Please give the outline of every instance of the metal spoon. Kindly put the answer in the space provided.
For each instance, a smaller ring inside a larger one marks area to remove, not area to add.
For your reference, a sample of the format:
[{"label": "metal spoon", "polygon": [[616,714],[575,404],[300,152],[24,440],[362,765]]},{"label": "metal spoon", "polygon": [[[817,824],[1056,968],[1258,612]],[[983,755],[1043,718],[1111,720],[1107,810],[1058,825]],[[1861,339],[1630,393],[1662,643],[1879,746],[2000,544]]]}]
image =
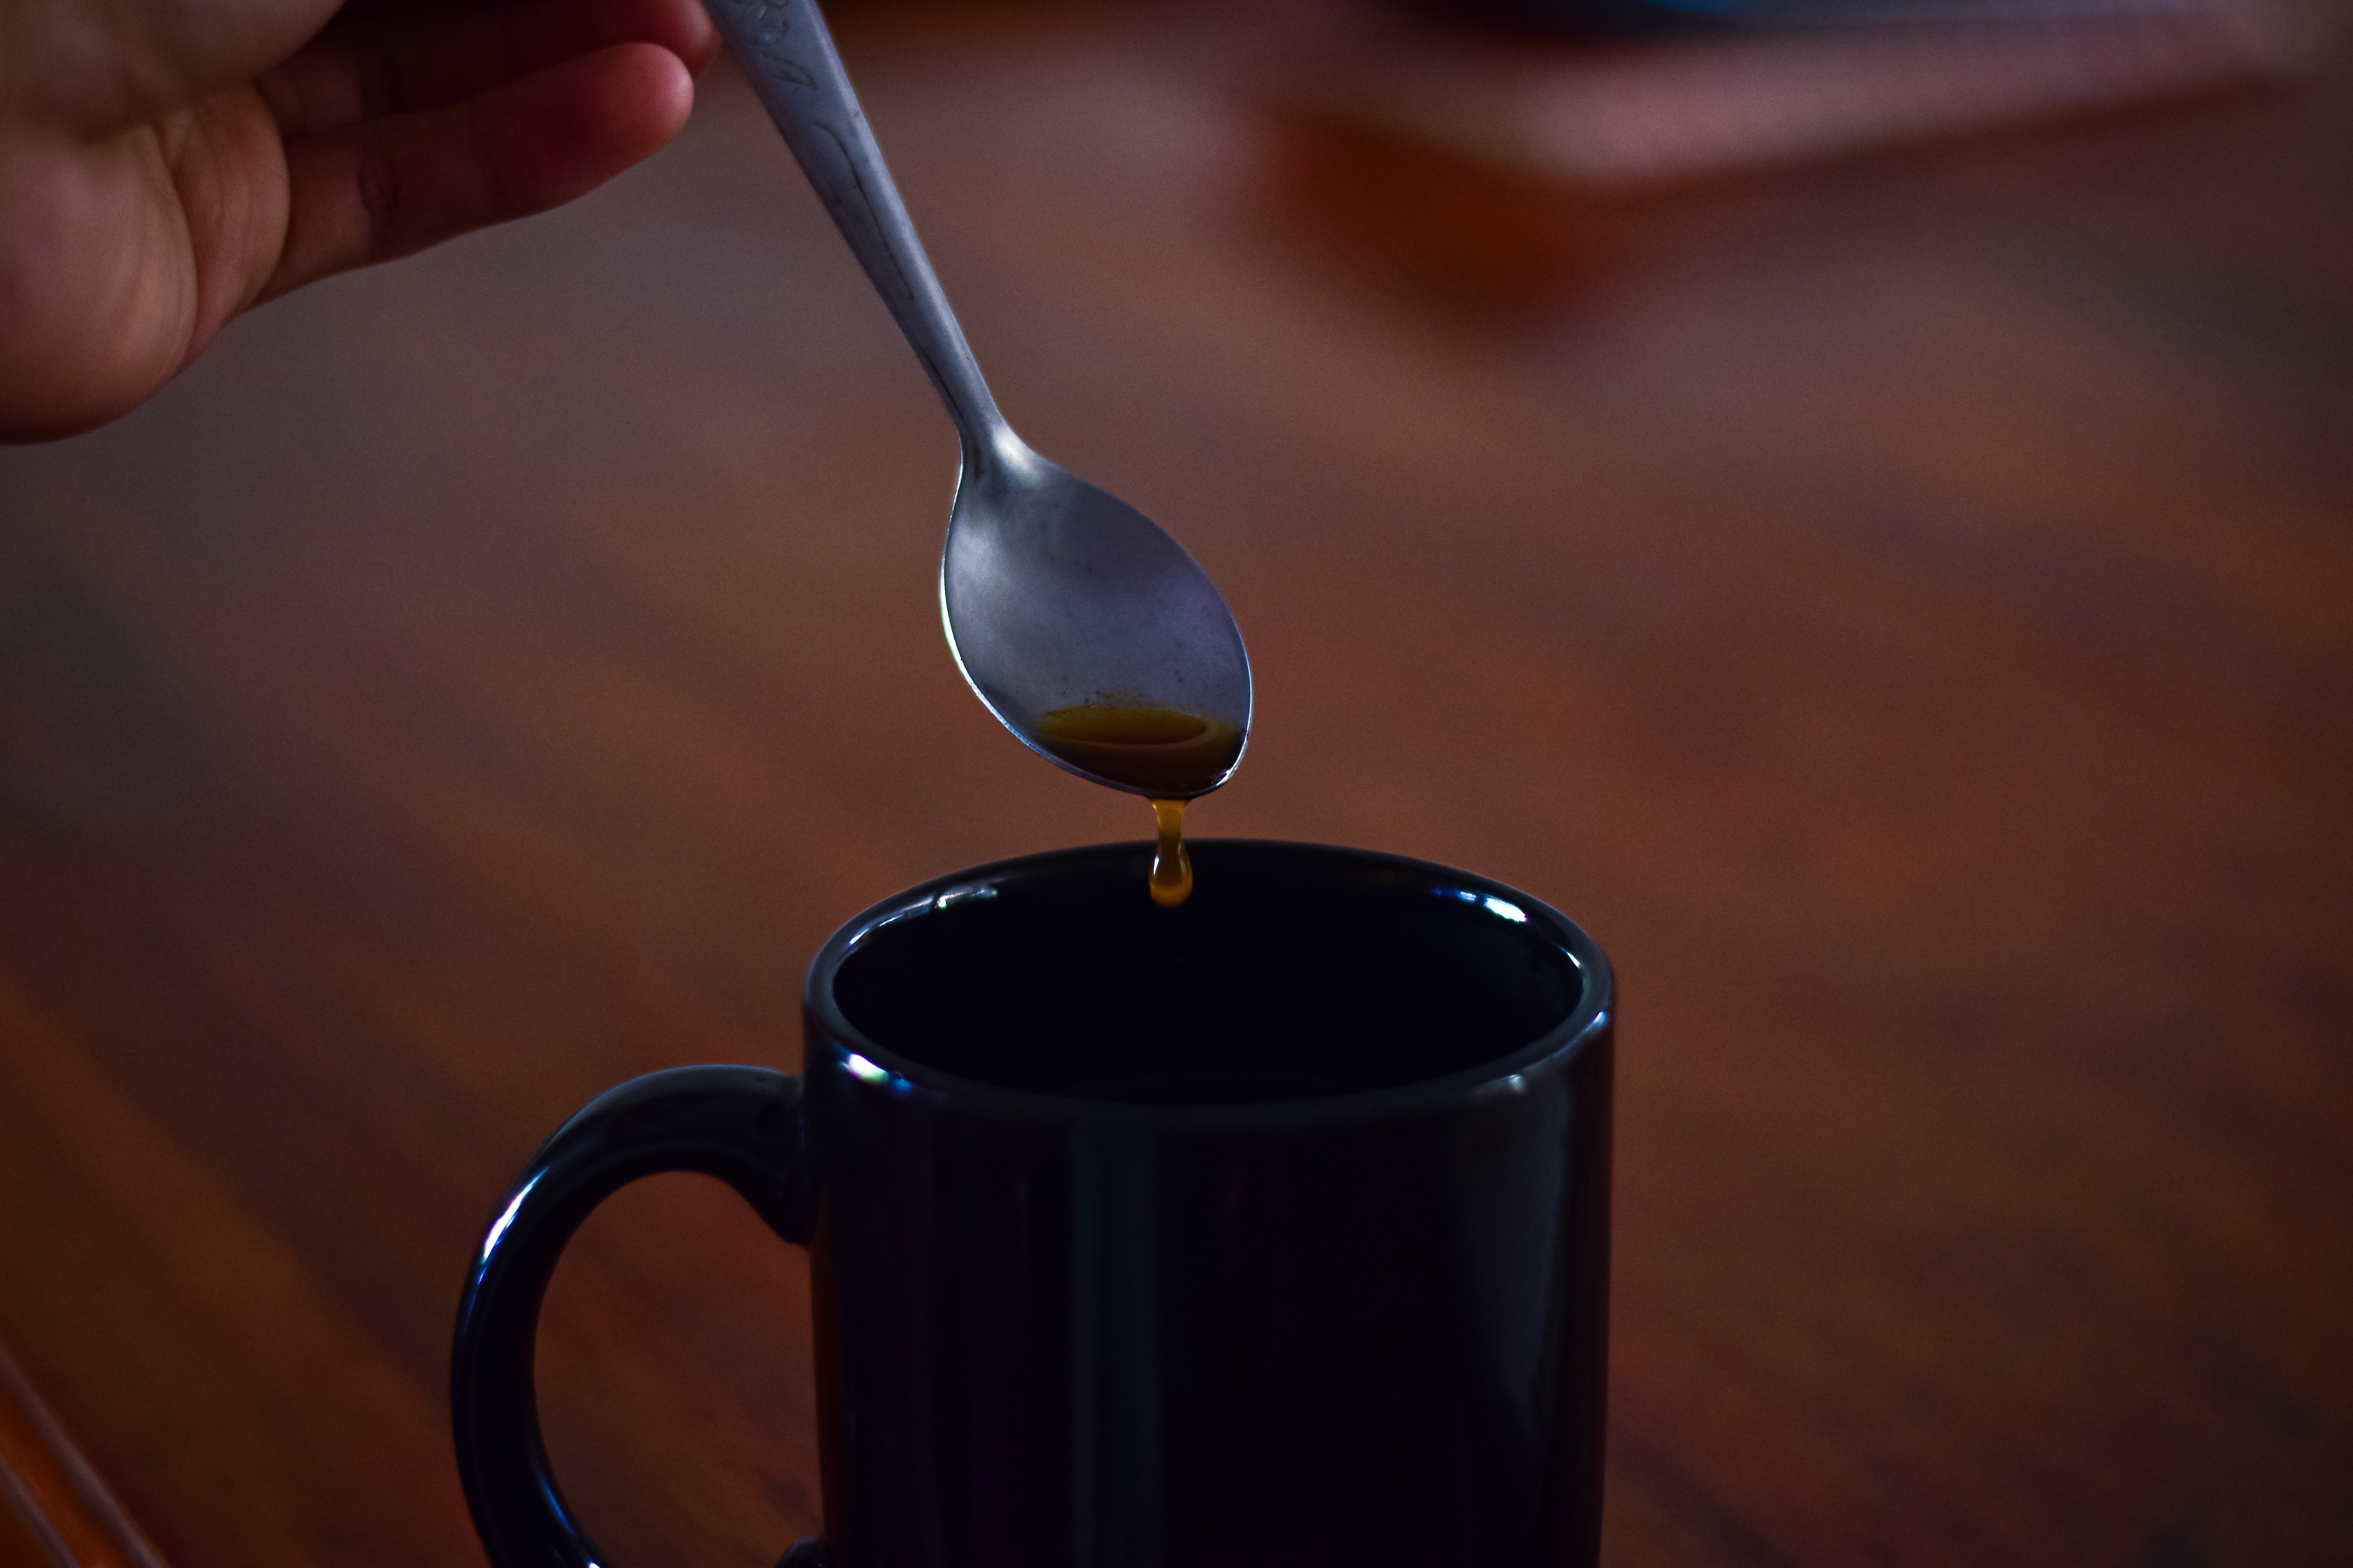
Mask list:
[{"label": "metal spoon", "polygon": [[[1140,512],[1029,449],[1000,415],[925,255],[822,19],[811,0],[705,0],[706,5],[788,145],[945,402],[961,438],[962,466],[943,554],[940,590],[947,638],[960,668],[985,705],[1030,749],[1094,783],[1162,798],[1191,798],[1223,784],[1238,763],[1251,714],[1252,688],[1243,640],[1216,585],[1182,548]],[[1058,715],[1156,710],[1201,720],[1217,744],[1207,766],[1170,778],[1165,758],[1153,783],[1120,776],[1121,746],[1058,747]]]}]

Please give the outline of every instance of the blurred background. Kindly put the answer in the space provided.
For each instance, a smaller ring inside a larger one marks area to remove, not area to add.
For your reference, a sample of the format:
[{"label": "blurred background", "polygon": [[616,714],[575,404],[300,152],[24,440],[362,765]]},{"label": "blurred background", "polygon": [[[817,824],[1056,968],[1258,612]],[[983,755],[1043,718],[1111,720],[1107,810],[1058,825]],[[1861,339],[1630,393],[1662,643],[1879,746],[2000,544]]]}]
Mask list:
[{"label": "blurred background", "polygon": [[[1345,842],[1465,865],[1557,904],[1611,951],[1623,984],[1607,1562],[1617,1564],[2325,1564],[2353,1555],[2353,83],[2328,12],[2217,5],[1668,6],[837,1],[838,40],[999,403],[1030,442],[1162,521],[1217,577],[1250,640],[1261,703],[1248,759],[1197,831]],[[795,1061],[800,970],[830,928],[900,886],[1000,856],[1146,833],[1145,812],[1029,756],[965,692],[940,637],[934,580],[956,450],[931,390],[738,77],[723,64],[674,146],[575,207],[299,293],[247,317],[152,406],[94,436],[0,454],[0,1336],[172,1563],[473,1562],[441,1405],[450,1313],[487,1207],[539,1139],[587,1095],[630,1073],[691,1060]],[[818,1521],[803,1267],[722,1193],[664,1177],[601,1213],[555,1282],[539,1373],[556,1465],[617,1563],[763,1564]]]}]

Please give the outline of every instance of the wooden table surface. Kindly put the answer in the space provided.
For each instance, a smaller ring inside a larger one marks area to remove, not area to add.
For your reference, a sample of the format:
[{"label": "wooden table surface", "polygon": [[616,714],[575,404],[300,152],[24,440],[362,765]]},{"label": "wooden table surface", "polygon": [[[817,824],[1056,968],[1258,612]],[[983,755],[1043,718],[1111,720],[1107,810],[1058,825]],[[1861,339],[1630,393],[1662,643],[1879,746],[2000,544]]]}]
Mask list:
[{"label": "wooden table surface", "polygon": [[[1596,205],[1393,159],[1250,109],[1209,35],[1117,9],[991,22],[906,12],[844,29],[844,48],[1003,405],[1032,441],[1170,525],[1222,583],[1250,640],[1262,702],[1250,760],[1198,827],[1402,850],[1504,877],[1568,910],[1611,950],[1624,980],[1606,1559],[1612,1564],[2341,1564],[2353,1537],[2353,78],[1626,204]],[[576,208],[268,307],[145,412],[87,439],[0,454],[0,1341],[164,1563],[181,1568],[477,1563],[448,1447],[447,1342],[467,1257],[503,1183],[569,1109],[628,1074],[702,1059],[794,1063],[799,972],[828,929],[886,892],[963,864],[1145,830],[1143,810],[1030,759],[965,694],[939,637],[932,581],[955,453],[931,392],[739,82],[720,77],[676,147]],[[715,1184],[670,1176],[625,1193],[583,1232],[550,1297],[540,1379],[556,1466],[617,1566],[764,1564],[818,1522],[804,1265]],[[73,1498],[86,1562],[136,1563],[137,1542]],[[0,1563],[43,1561],[4,1509]],[[15,1410],[19,1480],[43,1462]]]}]

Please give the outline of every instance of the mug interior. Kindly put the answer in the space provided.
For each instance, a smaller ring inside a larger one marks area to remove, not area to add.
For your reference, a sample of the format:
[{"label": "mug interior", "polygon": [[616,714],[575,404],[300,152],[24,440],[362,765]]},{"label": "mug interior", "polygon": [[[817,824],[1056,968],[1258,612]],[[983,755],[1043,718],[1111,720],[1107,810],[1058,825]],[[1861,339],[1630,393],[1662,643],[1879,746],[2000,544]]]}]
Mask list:
[{"label": "mug interior", "polygon": [[1599,957],[1572,925],[1546,907],[1499,885],[1419,862],[1310,846],[1210,840],[1193,846],[1197,889],[1184,906],[1164,910],[1146,896],[1147,849],[1119,845],[1019,861],[877,910],[850,928],[846,954],[815,975],[856,1032],[913,1065],[1005,1089],[1126,1103],[1217,1105],[1307,1100],[1393,1089],[1460,1075],[1523,1052],[1573,1020],[1599,979]]}]

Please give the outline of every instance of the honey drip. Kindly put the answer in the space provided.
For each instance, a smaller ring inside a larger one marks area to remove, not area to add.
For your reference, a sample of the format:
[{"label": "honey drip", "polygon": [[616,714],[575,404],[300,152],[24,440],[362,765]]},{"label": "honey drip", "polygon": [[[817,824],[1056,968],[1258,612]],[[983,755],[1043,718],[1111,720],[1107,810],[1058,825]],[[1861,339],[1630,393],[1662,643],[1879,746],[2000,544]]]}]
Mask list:
[{"label": "honey drip", "polygon": [[1193,889],[1193,873],[1183,838],[1183,823],[1186,801],[1156,798],[1150,801],[1157,822],[1157,843],[1148,884],[1151,899],[1161,907],[1174,909],[1186,901]]},{"label": "honey drip", "polygon": [[1242,734],[1236,726],[1177,710],[1122,703],[1108,697],[1049,711],[1039,719],[1032,734],[1041,747],[1092,774],[1148,794],[1157,823],[1157,846],[1149,882],[1150,897],[1164,909],[1182,905],[1192,891],[1193,875],[1182,835],[1186,798],[1212,788],[1231,767],[1241,748]]}]

